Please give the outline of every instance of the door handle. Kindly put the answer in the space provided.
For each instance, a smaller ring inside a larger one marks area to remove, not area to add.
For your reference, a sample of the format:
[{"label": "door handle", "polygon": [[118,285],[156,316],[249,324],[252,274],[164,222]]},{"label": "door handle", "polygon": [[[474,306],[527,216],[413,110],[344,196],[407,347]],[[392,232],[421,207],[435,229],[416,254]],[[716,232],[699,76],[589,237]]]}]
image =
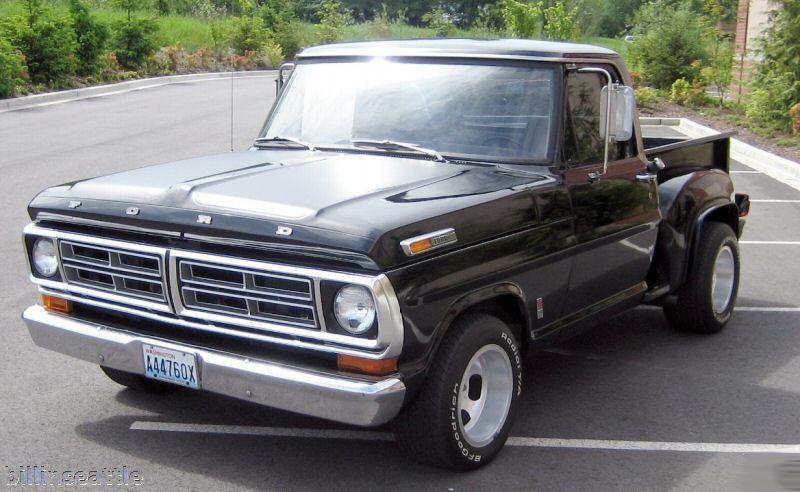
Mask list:
[{"label": "door handle", "polygon": [[657,175],[648,173],[644,172],[646,173],[640,173],[635,176],[636,181],[641,182],[652,182],[656,180],[657,179]]}]

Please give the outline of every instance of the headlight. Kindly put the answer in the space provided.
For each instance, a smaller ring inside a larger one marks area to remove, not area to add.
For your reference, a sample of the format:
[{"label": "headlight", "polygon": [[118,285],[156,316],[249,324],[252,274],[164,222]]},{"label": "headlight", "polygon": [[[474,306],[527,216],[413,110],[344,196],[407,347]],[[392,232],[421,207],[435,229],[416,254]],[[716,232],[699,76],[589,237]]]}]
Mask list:
[{"label": "headlight", "polygon": [[32,255],[32,262],[36,271],[41,275],[47,277],[52,277],[57,272],[58,264],[54,242],[48,238],[39,238],[34,243]]},{"label": "headlight", "polygon": [[358,335],[367,332],[372,326],[375,320],[376,314],[375,304],[371,292],[366,288],[362,286],[352,285],[341,287],[337,294],[334,303],[334,310],[336,318],[341,327],[352,334]]}]

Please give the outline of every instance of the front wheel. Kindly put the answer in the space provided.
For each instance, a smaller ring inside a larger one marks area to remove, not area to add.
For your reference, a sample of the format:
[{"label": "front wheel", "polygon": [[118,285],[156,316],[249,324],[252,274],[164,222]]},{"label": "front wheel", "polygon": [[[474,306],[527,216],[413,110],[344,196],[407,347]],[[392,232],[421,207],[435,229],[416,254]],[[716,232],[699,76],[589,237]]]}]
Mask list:
[{"label": "front wheel", "polygon": [[512,330],[496,317],[484,314],[466,315],[454,324],[443,342],[431,367],[425,385],[416,399],[394,422],[394,431],[398,444],[409,457],[420,462],[446,468],[461,469],[476,468],[490,461],[503,447],[508,435],[522,387],[522,371],[519,344]]},{"label": "front wheel", "polygon": [[672,326],[681,331],[708,334],[721,331],[730,319],[733,311],[738,291],[740,266],[738,242],[733,230],[727,224],[712,222],[704,224],[687,283],[679,290],[677,303],[672,306],[665,306],[664,313]]}]

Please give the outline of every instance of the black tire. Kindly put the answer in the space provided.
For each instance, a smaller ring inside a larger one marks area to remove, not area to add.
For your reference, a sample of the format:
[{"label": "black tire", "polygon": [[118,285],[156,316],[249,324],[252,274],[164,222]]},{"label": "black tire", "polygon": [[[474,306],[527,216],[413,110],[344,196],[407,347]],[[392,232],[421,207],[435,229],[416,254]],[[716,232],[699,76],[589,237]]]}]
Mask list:
[{"label": "black tire", "polygon": [[[664,307],[665,316],[673,327],[680,331],[704,334],[716,333],[722,330],[730,319],[734,309],[739,285],[740,261],[738,243],[735,233],[727,224],[712,222],[704,224],[686,284],[679,290],[677,304]],[[715,261],[725,248],[732,253],[733,269],[733,284],[727,304],[715,310],[713,293]]]},{"label": "black tire", "polygon": [[[394,423],[394,433],[400,448],[413,460],[438,467],[454,469],[474,469],[489,462],[504,446],[513,421],[518,400],[522,390],[522,371],[519,344],[513,331],[498,318],[485,314],[468,314],[455,322],[439,348],[420,393],[410,406],[404,409]],[[504,360],[495,346],[499,346],[508,358],[512,376],[509,385],[502,385],[503,389],[499,394],[510,395],[510,403],[502,426],[490,437],[488,442],[478,447],[468,443],[457,408],[458,394],[466,368],[475,354],[486,348],[494,352],[496,359]]]},{"label": "black tire", "polygon": [[164,393],[174,391],[178,386],[163,382],[152,380],[140,375],[122,371],[103,366],[99,366],[102,370],[110,379],[119,384],[135,390],[153,393]]}]

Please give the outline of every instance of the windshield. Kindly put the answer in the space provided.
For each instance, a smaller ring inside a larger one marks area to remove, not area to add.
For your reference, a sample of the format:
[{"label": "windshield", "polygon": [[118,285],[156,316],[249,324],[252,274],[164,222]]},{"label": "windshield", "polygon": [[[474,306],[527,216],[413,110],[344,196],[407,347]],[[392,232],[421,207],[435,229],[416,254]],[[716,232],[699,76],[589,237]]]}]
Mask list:
[{"label": "windshield", "polygon": [[293,138],[318,148],[359,146],[359,141],[399,142],[437,151],[446,156],[493,160],[542,162],[548,159],[553,124],[554,72],[552,67],[448,63],[444,62],[404,63],[378,59],[374,61],[307,63],[296,66],[261,138]]}]

